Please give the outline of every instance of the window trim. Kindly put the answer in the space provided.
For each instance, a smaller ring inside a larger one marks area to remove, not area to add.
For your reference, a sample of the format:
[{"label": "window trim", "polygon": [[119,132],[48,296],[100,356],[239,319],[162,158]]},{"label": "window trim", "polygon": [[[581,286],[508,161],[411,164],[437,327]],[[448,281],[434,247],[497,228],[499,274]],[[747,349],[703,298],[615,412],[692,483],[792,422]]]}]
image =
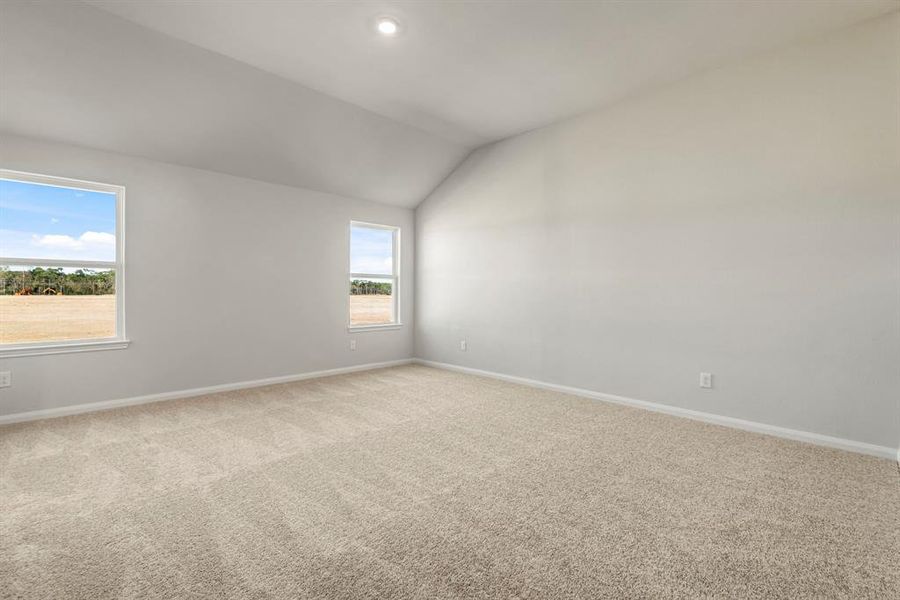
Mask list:
[{"label": "window trim", "polygon": [[[392,283],[393,309],[392,321],[389,323],[361,325],[351,325],[350,318],[349,293],[347,297],[347,332],[381,331],[386,330],[399,329],[403,327],[401,316],[400,282],[401,272],[400,256],[401,230],[400,226],[382,224],[355,220],[351,220],[347,228],[348,270],[348,283],[355,278],[372,279],[391,279]],[[352,272],[352,230],[354,226],[392,231],[392,275]]]},{"label": "window trim", "polygon": [[126,336],[125,323],[125,292],[124,285],[125,275],[124,252],[125,233],[124,222],[125,200],[125,186],[4,169],[0,169],[0,179],[51,186],[116,194],[116,255],[114,261],[87,261],[52,259],[36,259],[16,257],[0,257],[0,264],[12,266],[37,267],[92,268],[113,269],[115,274],[116,314],[116,335],[112,337],[29,342],[12,344],[0,344],[0,358],[6,358],[128,348],[130,342]]}]

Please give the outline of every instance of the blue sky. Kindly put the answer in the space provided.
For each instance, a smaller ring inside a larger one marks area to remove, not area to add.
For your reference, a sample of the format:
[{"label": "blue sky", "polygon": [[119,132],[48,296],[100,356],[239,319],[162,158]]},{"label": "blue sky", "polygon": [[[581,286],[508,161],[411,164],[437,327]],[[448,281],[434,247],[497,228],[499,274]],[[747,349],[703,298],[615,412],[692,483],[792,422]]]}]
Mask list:
[{"label": "blue sky", "polygon": [[35,258],[106,261],[115,261],[116,199],[114,194],[6,180],[0,180],[0,256],[19,258]]},{"label": "blue sky", "polygon": [[351,230],[351,272],[392,275],[392,242],[393,234],[391,230],[353,226]]}]

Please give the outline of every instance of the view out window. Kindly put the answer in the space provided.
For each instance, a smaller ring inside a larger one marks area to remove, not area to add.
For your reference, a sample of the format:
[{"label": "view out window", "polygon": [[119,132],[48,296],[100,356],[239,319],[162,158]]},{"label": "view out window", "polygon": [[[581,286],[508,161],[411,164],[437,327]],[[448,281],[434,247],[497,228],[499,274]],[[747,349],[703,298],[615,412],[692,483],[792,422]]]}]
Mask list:
[{"label": "view out window", "polygon": [[76,343],[99,346],[104,342],[122,342],[124,338],[121,280],[123,271],[121,225],[125,189],[117,186],[0,170],[0,356],[37,348],[68,346]]},{"label": "view out window", "polygon": [[399,324],[398,290],[399,280],[399,229],[395,227],[357,222],[351,222],[350,237],[349,327],[367,327]]}]

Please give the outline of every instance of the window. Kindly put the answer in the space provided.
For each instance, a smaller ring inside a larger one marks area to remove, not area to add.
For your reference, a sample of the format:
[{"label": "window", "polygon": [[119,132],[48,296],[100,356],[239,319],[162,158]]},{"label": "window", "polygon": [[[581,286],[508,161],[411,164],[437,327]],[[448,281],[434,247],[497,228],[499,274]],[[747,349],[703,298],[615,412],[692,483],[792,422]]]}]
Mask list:
[{"label": "window", "polygon": [[0,356],[15,356],[125,347],[123,299],[123,234],[124,187],[4,170],[0,170]]},{"label": "window", "polygon": [[399,229],[395,227],[359,222],[350,222],[349,326],[354,329],[377,328],[400,325],[399,316]]}]

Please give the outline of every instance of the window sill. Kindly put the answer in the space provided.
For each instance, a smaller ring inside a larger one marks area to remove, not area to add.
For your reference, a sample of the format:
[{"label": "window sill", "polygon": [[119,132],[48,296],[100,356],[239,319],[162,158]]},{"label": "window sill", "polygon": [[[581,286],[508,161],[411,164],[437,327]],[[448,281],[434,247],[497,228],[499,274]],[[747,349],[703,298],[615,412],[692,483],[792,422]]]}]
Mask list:
[{"label": "window sill", "polygon": [[130,340],[104,340],[98,341],[65,342],[41,344],[25,344],[12,346],[0,347],[0,358],[8,358],[71,353],[125,349],[129,346]]},{"label": "window sill", "polygon": [[404,325],[401,323],[389,323],[391,324],[375,325],[348,326],[347,328],[348,332],[380,331],[387,330],[394,330],[401,329]]}]

